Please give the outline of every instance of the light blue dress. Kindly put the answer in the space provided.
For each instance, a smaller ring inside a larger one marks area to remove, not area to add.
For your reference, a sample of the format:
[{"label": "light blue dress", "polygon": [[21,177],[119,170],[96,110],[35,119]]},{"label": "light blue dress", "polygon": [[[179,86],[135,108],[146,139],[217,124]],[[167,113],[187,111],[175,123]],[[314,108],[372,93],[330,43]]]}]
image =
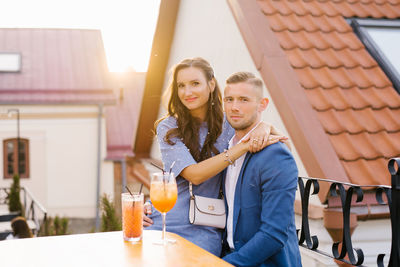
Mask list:
[{"label": "light blue dress", "polygon": [[[189,184],[188,181],[179,175],[184,168],[197,163],[193,158],[188,149],[180,139],[176,138],[171,139],[176,145],[170,145],[163,140],[169,129],[173,128],[177,128],[176,119],[173,117],[167,117],[157,126],[157,136],[164,165],[164,170],[169,170],[172,163],[175,161],[172,171],[177,176],[176,181],[178,189],[178,199],[173,209],[166,214],[166,230],[177,234],[192,242],[217,256],[220,256],[221,248],[221,235],[222,231],[213,227],[200,226],[190,224],[189,219],[189,202],[190,196],[188,188]],[[218,198],[222,177],[221,173],[199,185],[193,185],[194,194],[207,197]],[[234,130],[224,118],[222,134],[218,137],[215,147],[221,152],[227,148],[229,141],[234,134]],[[144,229],[158,230],[162,230],[162,218],[160,213],[152,207],[152,213],[149,217],[153,220],[154,224]],[[208,131],[207,124],[203,123],[199,131],[199,144],[203,146]]]}]

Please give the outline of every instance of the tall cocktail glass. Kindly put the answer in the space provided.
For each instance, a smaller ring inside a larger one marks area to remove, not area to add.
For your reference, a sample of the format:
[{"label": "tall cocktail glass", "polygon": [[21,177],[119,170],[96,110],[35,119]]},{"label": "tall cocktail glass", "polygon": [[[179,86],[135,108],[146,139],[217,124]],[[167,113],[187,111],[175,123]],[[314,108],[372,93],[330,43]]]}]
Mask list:
[{"label": "tall cocktail glass", "polygon": [[157,241],[154,243],[161,244],[165,244],[168,242],[174,242],[174,240],[166,239],[165,233],[166,231],[166,213],[171,210],[174,206],[176,202],[177,198],[177,187],[175,179],[174,174],[170,172],[167,172],[161,173],[162,172],[152,173],[151,177],[150,198],[153,206],[162,214],[162,219],[163,223],[162,230],[162,241]]},{"label": "tall cocktail glass", "polygon": [[122,193],[121,197],[122,215],[123,236],[125,241],[140,241],[142,237],[143,229],[143,193],[140,194],[136,193],[131,194],[129,193]]}]

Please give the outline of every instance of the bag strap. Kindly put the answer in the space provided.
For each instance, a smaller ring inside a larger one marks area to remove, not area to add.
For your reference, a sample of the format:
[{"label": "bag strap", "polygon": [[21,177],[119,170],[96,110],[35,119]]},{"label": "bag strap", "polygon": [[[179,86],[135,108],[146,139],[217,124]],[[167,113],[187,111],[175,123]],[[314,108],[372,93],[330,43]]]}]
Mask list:
[{"label": "bag strap", "polygon": [[193,199],[194,199],[193,190],[192,184],[193,183],[189,182],[189,188],[190,198]]},{"label": "bag strap", "polygon": [[[192,184],[193,183],[189,182],[189,187],[190,199],[194,199],[193,188]],[[221,178],[221,182],[219,192],[219,197],[217,198],[224,199],[224,197],[222,187],[222,182],[223,182]]]}]

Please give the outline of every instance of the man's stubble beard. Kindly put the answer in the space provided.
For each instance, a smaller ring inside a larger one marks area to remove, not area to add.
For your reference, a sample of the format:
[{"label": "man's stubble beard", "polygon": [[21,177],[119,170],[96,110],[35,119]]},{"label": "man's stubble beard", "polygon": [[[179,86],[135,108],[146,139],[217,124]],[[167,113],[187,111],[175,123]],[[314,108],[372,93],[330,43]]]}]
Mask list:
[{"label": "man's stubble beard", "polygon": [[243,122],[238,125],[233,125],[228,119],[228,121],[235,130],[238,131],[244,130],[250,127],[257,119],[257,113],[256,113],[246,121]]}]

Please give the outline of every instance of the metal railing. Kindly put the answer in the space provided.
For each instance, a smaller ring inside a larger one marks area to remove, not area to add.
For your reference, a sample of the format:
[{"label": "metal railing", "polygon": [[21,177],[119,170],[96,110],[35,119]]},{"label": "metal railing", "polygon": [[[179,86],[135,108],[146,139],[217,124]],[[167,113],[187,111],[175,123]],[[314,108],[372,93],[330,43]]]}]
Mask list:
[{"label": "metal railing", "polygon": [[[20,196],[22,196],[21,203],[22,201],[24,212],[22,215],[28,220],[32,220],[35,223],[36,229],[33,229],[34,234],[38,234],[42,226],[47,219],[47,212],[45,208],[38,202],[28,188],[24,187],[20,187]],[[10,192],[10,188],[0,187],[0,204],[7,204],[7,198]]]},{"label": "metal railing", "polygon": [[[392,230],[391,250],[388,267],[396,267],[400,266],[400,171],[400,158],[394,158],[389,161],[388,168],[391,175],[391,186],[380,185],[372,186],[364,186],[324,179],[304,177],[299,177],[298,182],[301,197],[302,211],[302,218],[301,229],[298,229],[299,237],[299,245],[309,250],[345,263],[356,266],[363,266],[364,258],[363,250],[359,248],[353,248],[350,227],[350,213],[354,194],[356,203],[363,201],[364,191],[374,189],[376,201],[381,205],[388,205],[390,213],[391,226]],[[327,182],[331,184],[329,190],[330,196],[339,196],[343,215],[343,229],[341,242],[335,242],[332,246],[332,254],[318,249],[319,242],[317,236],[311,234],[309,224],[308,211],[310,196],[318,194],[320,187],[320,182]],[[377,257],[377,267],[383,267],[385,254],[379,254]]]}]

